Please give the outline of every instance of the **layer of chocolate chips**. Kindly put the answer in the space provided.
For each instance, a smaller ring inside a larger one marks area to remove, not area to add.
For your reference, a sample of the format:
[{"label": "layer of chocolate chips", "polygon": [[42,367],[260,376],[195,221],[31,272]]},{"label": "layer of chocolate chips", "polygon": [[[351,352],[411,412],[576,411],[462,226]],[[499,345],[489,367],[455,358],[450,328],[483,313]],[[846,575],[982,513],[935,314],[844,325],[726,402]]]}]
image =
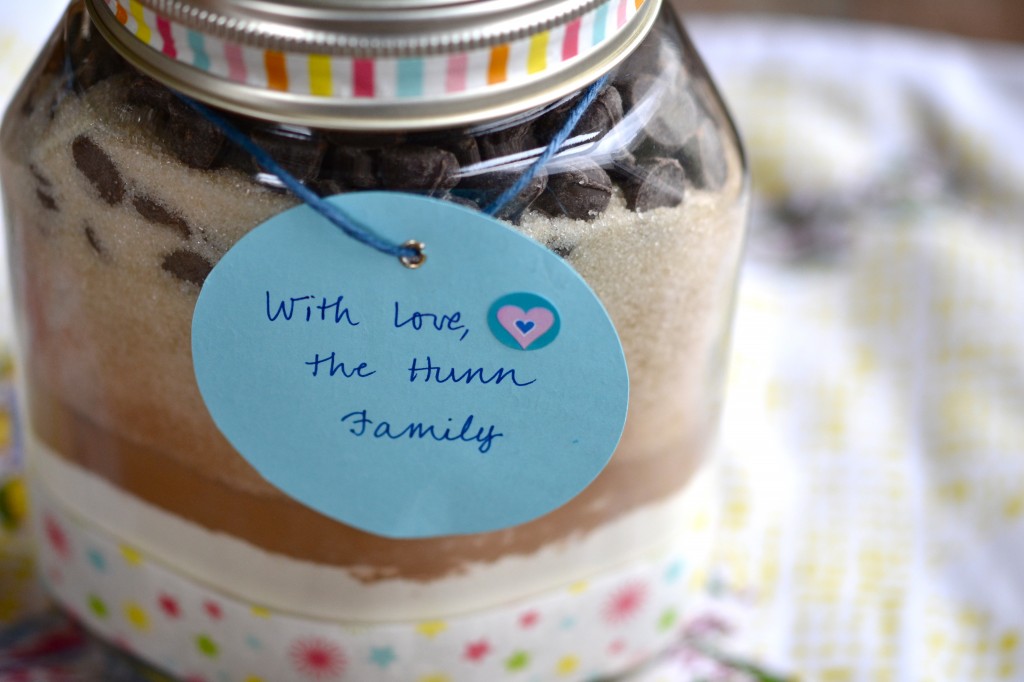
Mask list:
[{"label": "layer of chocolate chips", "polygon": [[123,199],[125,192],[125,183],[117,167],[112,160],[102,148],[86,135],[79,135],[72,143],[72,153],[75,165],[78,169],[89,181],[106,203],[113,205],[118,203]]},{"label": "layer of chocolate chips", "polygon": [[[571,135],[592,135],[596,141],[622,124],[624,117],[651,98],[657,98],[656,106],[629,119],[641,122],[644,128],[627,130],[635,158],[627,153],[598,165],[585,161],[549,176],[541,172],[497,217],[515,222],[529,206],[552,216],[591,220],[606,209],[617,184],[633,210],[642,211],[677,205],[684,199],[683,180],[695,188],[721,189],[729,173],[719,132],[700,109],[678,55],[664,50],[661,41],[649,41],[630,56],[583,114]],[[388,189],[421,193],[480,208],[488,205],[526,169],[521,163],[509,170],[511,158],[541,149],[561,129],[582,95],[577,94],[533,119],[488,132],[479,128],[454,135],[443,131],[408,134],[364,134],[320,131],[268,125],[226,115],[291,174],[323,196],[352,191]],[[200,169],[232,167],[258,178],[264,178],[249,154],[227,142],[222,132],[157,81],[137,72],[129,81],[126,99],[162,128],[162,136],[172,152],[186,165]],[[87,137],[81,137],[72,145],[76,164],[107,203],[119,203],[127,190],[111,158]],[[194,232],[187,222],[150,197],[135,195],[132,204],[149,222],[170,228],[187,240]],[[101,42],[80,27],[77,32],[87,37],[87,50],[81,38],[74,48],[93,59],[81,84],[97,83],[97,77],[114,69]],[[58,208],[51,191],[41,186],[39,200],[48,210]],[[481,166],[498,165],[491,173],[480,173]]]}]

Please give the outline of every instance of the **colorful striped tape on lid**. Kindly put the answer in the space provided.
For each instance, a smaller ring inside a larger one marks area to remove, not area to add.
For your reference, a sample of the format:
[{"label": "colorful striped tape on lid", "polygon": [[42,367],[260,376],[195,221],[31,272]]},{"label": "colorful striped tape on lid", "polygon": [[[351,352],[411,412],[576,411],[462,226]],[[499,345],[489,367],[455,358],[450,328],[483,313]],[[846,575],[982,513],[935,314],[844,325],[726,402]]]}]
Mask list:
[{"label": "colorful striped tape on lid", "polygon": [[577,90],[609,70],[632,50],[652,25],[661,0],[381,0],[347,0],[262,3],[271,10],[254,10],[241,0],[87,0],[101,33],[132,63],[165,83],[209,103],[245,114],[309,125],[348,129],[430,127],[472,122],[508,115]]}]

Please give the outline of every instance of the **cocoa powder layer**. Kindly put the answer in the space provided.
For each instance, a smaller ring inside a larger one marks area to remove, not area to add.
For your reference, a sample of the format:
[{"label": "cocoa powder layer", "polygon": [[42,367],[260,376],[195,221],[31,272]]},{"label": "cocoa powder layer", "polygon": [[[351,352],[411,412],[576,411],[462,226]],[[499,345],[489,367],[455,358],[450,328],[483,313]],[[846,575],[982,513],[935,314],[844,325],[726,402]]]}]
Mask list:
[{"label": "cocoa powder layer", "polygon": [[[393,540],[365,533],[330,519],[275,491],[268,495],[255,494],[186,468],[173,458],[100,427],[47,392],[30,375],[28,395],[31,425],[36,436],[56,454],[106,479],[142,500],[208,529],[237,537],[267,551],[302,560],[346,568],[353,577],[365,583],[398,578],[425,582],[455,575],[475,565],[490,563],[511,555],[528,555],[552,543],[570,541],[635,508],[663,499],[684,486],[701,460],[697,457],[680,457],[676,448],[634,460],[613,460],[591,486],[565,506],[538,520],[500,532],[422,540]],[[689,443],[688,451],[702,452],[704,443]]]}]

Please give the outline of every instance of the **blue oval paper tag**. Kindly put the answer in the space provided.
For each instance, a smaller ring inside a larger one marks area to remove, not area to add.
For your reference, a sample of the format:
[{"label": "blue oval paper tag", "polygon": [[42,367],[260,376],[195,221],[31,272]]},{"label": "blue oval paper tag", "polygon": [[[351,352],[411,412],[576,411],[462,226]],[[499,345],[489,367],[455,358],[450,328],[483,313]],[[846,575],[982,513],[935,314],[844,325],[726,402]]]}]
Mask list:
[{"label": "blue oval paper tag", "polygon": [[487,532],[517,525],[549,513],[579,494],[606,465],[622,434],[628,402],[628,378],[620,340],[603,307],[588,285],[559,257],[492,218],[446,202],[400,193],[369,192],[340,195],[329,199],[353,219],[398,244],[413,238],[426,244],[427,263],[415,270],[355,241],[304,205],[274,217],[244,236],[215,267],[203,286],[193,318],[192,349],[197,382],[213,419],[232,445],[272,484],[305,505],[346,524],[391,538],[418,538]]}]

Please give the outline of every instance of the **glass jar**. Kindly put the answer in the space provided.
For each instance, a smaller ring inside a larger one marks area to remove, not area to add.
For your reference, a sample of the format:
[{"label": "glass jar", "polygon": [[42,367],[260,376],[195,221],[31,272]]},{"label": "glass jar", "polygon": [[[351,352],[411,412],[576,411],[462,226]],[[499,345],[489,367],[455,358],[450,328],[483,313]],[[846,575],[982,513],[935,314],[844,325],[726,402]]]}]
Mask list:
[{"label": "glass jar", "polygon": [[[740,145],[720,99],[670,8],[655,0],[489,2],[290,3],[293,11],[275,15],[286,3],[194,2],[74,2],[11,105],[3,123],[0,158],[18,327],[29,455],[46,580],[59,601],[98,632],[173,673],[191,679],[395,679],[496,680],[529,666],[543,676],[558,666],[565,679],[617,674],[669,644],[673,629],[651,624],[685,599],[683,586],[654,579],[697,552],[679,532],[695,474],[709,455],[719,409],[734,289],[744,238],[747,191]],[[630,399],[625,431],[610,463],[582,494],[546,516],[502,531],[399,541],[358,530],[310,510],[262,478],[231,446],[210,417],[196,385],[189,340],[196,299],[209,272],[244,234],[300,201],[221,130],[178,98],[177,89],[211,106],[318,195],[374,190],[412,192],[479,210],[515,181],[562,127],[588,87],[607,76],[559,153],[495,216],[563,258],[592,287],[617,327],[630,373]],[[326,72],[335,57],[349,60],[343,84]]]}]

